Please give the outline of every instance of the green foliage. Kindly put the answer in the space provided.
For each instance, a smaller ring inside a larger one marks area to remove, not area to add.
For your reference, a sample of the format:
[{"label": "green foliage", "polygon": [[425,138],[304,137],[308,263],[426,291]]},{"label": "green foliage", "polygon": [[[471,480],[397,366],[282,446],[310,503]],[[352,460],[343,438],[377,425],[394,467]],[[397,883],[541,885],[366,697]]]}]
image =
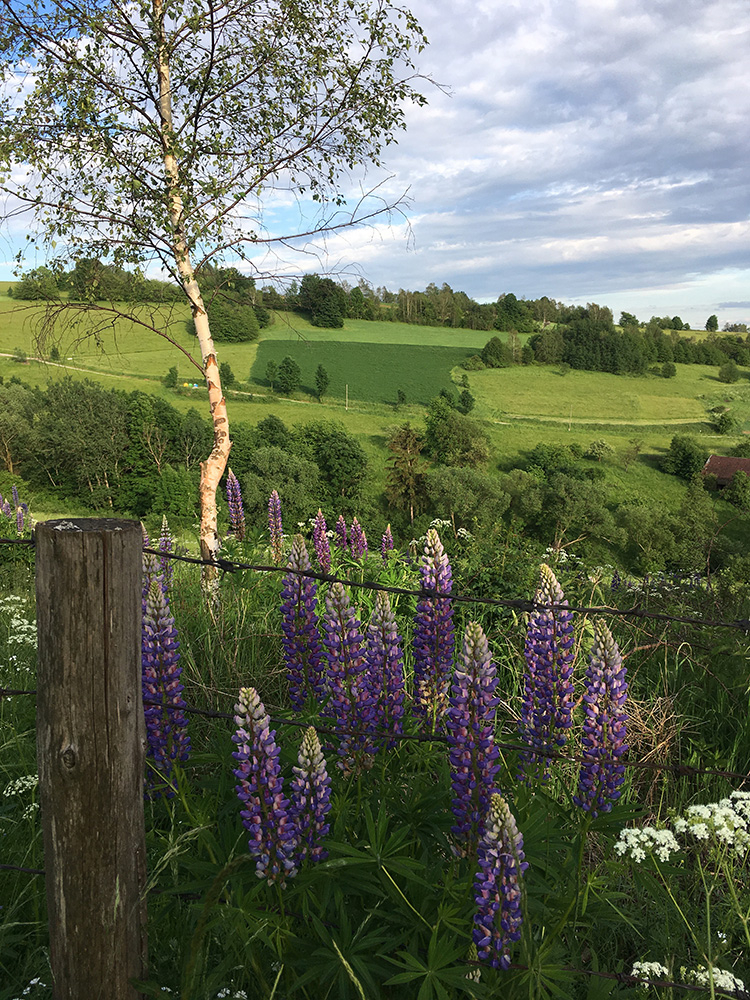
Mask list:
[{"label": "green foliage", "polygon": [[507,293],[498,299],[496,313],[495,328],[501,331],[515,331],[519,333],[530,332],[534,329],[533,314],[529,303],[524,300],[520,300],[512,293]]},{"label": "green foliage", "polygon": [[661,467],[663,471],[680,477],[687,480],[691,479],[702,470],[708,457],[708,452],[691,437],[687,435],[675,435],[672,439],[669,449],[661,462]]},{"label": "green foliage", "polygon": [[249,524],[267,528],[268,514],[268,497],[275,488],[281,498],[285,521],[290,527],[315,515],[320,504],[322,484],[317,465],[308,459],[290,453],[277,446],[264,446],[256,449],[253,453],[241,481],[246,518]]},{"label": "green foliage", "polygon": [[319,421],[304,425],[299,432],[299,445],[302,454],[308,456],[317,466],[330,498],[334,502],[344,500],[354,501],[362,492],[368,465],[366,454],[357,440],[347,433],[341,425],[333,421]]},{"label": "green foliage", "polygon": [[661,368],[661,373],[662,377],[667,378],[672,378],[677,375],[677,371],[676,367],[674,363],[670,361],[664,361]]},{"label": "green foliage", "polygon": [[220,362],[219,367],[219,375],[221,382],[223,388],[229,389],[236,384],[237,380],[228,362]]},{"label": "green foliage", "polygon": [[737,423],[735,419],[732,415],[729,410],[723,410],[717,417],[715,421],[715,427],[718,434],[727,434],[736,428]]},{"label": "green foliage", "polygon": [[18,300],[35,301],[56,299],[60,296],[56,277],[53,271],[43,265],[35,269],[25,272],[20,281],[15,285],[13,297]]},{"label": "green foliage", "polygon": [[327,370],[323,366],[322,364],[319,364],[315,373],[315,384],[318,397],[320,400],[326,393],[330,383],[330,377]]},{"label": "green foliage", "polygon": [[[162,380],[162,384],[167,388],[173,389],[177,388],[179,380],[178,370],[177,366],[172,366]],[[222,376],[222,382],[224,381]]]},{"label": "green foliage", "polygon": [[718,319],[716,315],[712,314],[707,320],[704,328],[708,331],[718,331]]},{"label": "green foliage", "polygon": [[455,410],[448,402],[438,397],[431,402],[427,413],[425,437],[426,451],[435,461],[446,465],[475,467],[485,465],[489,459],[489,441],[486,433],[477,422]]},{"label": "green foliage", "polygon": [[745,472],[738,470],[733,476],[730,482],[723,491],[723,499],[730,503],[742,511],[750,513],[750,477]]},{"label": "green foliage", "polygon": [[299,389],[302,377],[300,367],[291,356],[287,355],[282,360],[278,370],[275,387],[276,391],[288,395],[290,395]]},{"label": "green foliage", "polygon": [[491,528],[498,524],[510,504],[510,497],[503,489],[498,478],[478,469],[440,466],[431,471],[427,477],[427,488],[432,508],[443,516],[449,515],[454,529],[461,527],[466,529]]},{"label": "green foliage", "polygon": [[341,328],[344,324],[344,318],[347,314],[348,306],[347,296],[343,289],[329,278],[321,278],[317,275],[309,274],[303,277],[300,287],[299,298],[299,306],[310,313],[312,326],[327,328]]},{"label": "green foliage", "polygon": [[729,360],[720,366],[718,374],[719,381],[726,383],[733,383],[739,380],[739,372],[736,364],[734,360]]},{"label": "green foliage", "polygon": [[266,365],[265,370],[265,379],[273,391],[275,389],[278,378],[278,366],[274,360],[269,360]]},{"label": "green foliage", "polygon": [[391,454],[388,460],[389,468],[386,479],[385,492],[387,500],[397,508],[409,512],[409,523],[413,524],[415,514],[419,514],[426,507],[427,491],[427,465],[420,457],[425,444],[424,437],[407,422],[394,430],[387,442],[387,447]]},{"label": "green foliage", "polygon": [[165,464],[155,484],[152,506],[155,510],[163,512],[175,527],[192,525],[197,521],[199,514],[199,495],[198,491],[199,477],[196,471],[190,471],[184,468],[176,468]]},{"label": "green foliage", "polygon": [[512,351],[508,344],[501,341],[497,336],[493,336],[487,343],[482,350],[481,355],[481,359],[485,367],[494,368],[503,368],[508,367],[514,364],[514,360]]},{"label": "green foliage", "polygon": [[462,414],[468,414],[474,407],[476,402],[474,397],[468,389],[464,389],[460,394],[456,407]]},{"label": "green foliage", "polygon": [[598,439],[590,443],[585,453],[585,457],[601,462],[606,457],[610,455],[614,452],[614,448],[605,439]]},{"label": "green foliage", "polygon": [[206,305],[212,337],[216,342],[231,343],[249,343],[258,339],[260,328],[256,312],[252,304],[239,301],[220,293]]}]

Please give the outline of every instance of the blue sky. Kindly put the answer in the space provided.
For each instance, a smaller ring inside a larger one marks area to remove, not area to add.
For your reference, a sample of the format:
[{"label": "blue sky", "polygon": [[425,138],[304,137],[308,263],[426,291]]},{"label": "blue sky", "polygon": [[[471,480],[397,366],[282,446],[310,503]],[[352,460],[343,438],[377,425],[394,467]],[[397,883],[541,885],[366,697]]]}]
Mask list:
[{"label": "blue sky", "polygon": [[[567,302],[596,301],[647,319],[653,314],[676,315],[701,328],[712,312],[723,322],[750,321],[750,220],[747,55],[750,50],[750,7],[745,0],[538,0],[500,3],[487,0],[413,0],[411,5],[432,43],[418,58],[419,69],[446,90],[423,84],[429,106],[407,109],[408,129],[387,152],[387,171],[368,171],[352,179],[347,200],[378,183],[378,196],[394,201],[408,190],[410,202],[406,215],[311,244],[302,258],[282,248],[256,262],[263,272],[329,271],[350,279],[360,273],[374,285],[422,289],[430,282],[446,283],[484,301],[507,291],[526,297],[545,295]],[[264,199],[265,224],[272,233],[308,228],[307,205],[296,206],[279,196]],[[0,279],[12,277],[10,264],[0,267]]]},{"label": "blue sky", "polygon": [[408,187],[411,201],[407,219],[320,243],[321,261],[335,271],[356,264],[375,285],[417,289],[444,282],[486,301],[507,290],[530,298],[545,294],[567,302],[595,301],[645,317],[677,314],[697,327],[713,312],[723,322],[750,321],[750,89],[747,85],[747,55],[750,50],[750,6],[743,0],[530,0],[522,4],[469,0],[416,0],[411,4],[432,43],[418,59],[421,71],[449,89],[449,95],[427,86],[428,107],[408,110],[408,131],[388,153],[391,178],[380,192],[395,197]]}]

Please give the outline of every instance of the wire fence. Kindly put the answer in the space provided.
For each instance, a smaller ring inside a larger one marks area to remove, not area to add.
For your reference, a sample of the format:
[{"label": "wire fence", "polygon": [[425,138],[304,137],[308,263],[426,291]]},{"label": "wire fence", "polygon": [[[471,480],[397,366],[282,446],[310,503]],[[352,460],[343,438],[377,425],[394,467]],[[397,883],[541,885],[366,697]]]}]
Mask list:
[{"label": "wire fence", "polygon": [[[407,588],[367,580],[357,581],[345,577],[314,570],[299,570],[286,566],[242,562],[220,558],[211,560],[144,547],[143,552],[160,558],[218,570],[223,573],[253,572],[268,574],[290,574],[326,583],[337,583],[355,589],[421,598],[438,598],[449,599],[457,604],[467,604],[508,609],[527,614],[539,610],[551,610],[558,606],[523,598],[483,597],[438,591],[427,588]],[[566,610],[584,614],[679,623],[708,628],[726,628],[736,630],[750,636],[750,619],[737,619],[731,622],[687,615],[672,615],[647,609],[637,605],[624,609],[609,605],[582,605],[565,603]],[[0,538],[0,544],[34,545],[34,539],[10,539]]]},{"label": "wire fence", "polygon": [[[223,573],[253,572],[257,573],[294,575],[326,583],[340,583],[349,588],[426,599],[448,599],[456,603],[509,609],[526,615],[541,610],[559,610],[561,606],[527,599],[493,598],[456,594],[424,588],[408,588],[364,580],[357,580],[313,570],[299,570],[286,566],[250,563],[224,559],[207,560],[146,547],[143,551],[159,558],[216,569]],[[723,621],[687,615],[673,615],[651,611],[638,605],[625,609],[604,605],[565,605],[566,610],[582,614],[679,623],[705,628],[727,628],[750,635],[750,620]],[[571,976],[589,976],[616,982],[624,986],[667,989],[706,994],[709,987],[677,981],[642,977],[626,973],[566,967],[559,970]],[[621,759],[617,762],[627,768],[666,772],[679,776],[712,776],[744,782],[750,779],[750,773],[647,760],[630,761]],[[364,735],[385,741],[449,743],[447,735],[441,732],[403,733],[354,732],[337,728],[315,728],[320,735],[335,737],[355,737]],[[548,759],[571,763],[587,763],[590,757],[534,747],[526,743],[496,741],[495,746],[503,751],[531,753]],[[188,705],[167,705],[157,699],[144,698],[142,703],[159,707],[167,711],[183,712],[211,719],[235,721],[235,714]],[[743,1000],[750,1000],[750,992],[714,986],[710,987],[714,995]],[[35,876],[45,875],[45,870],[0,863],[0,870]],[[0,687],[0,698],[37,695],[37,690]],[[310,722],[271,716],[273,725],[308,727]],[[0,544],[34,546],[34,539],[0,539]],[[528,971],[528,967],[513,963],[510,968]],[[478,970],[483,968],[480,963],[470,963]]]}]

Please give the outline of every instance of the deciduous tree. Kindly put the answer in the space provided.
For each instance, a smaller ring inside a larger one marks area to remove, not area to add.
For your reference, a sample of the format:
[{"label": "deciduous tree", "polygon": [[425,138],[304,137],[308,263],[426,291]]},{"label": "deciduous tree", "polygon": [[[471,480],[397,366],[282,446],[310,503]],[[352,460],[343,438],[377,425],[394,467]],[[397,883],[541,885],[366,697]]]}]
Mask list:
[{"label": "deciduous tree", "polygon": [[[329,232],[342,224],[355,226],[383,210],[360,201],[353,215],[341,216],[343,173],[362,163],[381,163],[383,150],[403,124],[409,102],[425,103],[415,88],[410,54],[427,41],[413,15],[382,0],[331,0],[324,10],[277,0],[145,0],[141,4],[88,3],[83,0],[0,0],[3,24],[0,40],[0,181],[10,213],[28,208],[41,242],[52,256],[103,261],[118,267],[162,267],[179,287],[192,312],[201,356],[193,360],[205,379],[214,431],[213,448],[201,467],[201,552],[206,559],[218,554],[216,492],[231,449],[228,418],[208,316],[199,280],[202,267],[231,257],[252,262],[260,249],[288,239],[296,234],[269,234],[263,227],[262,193],[268,187],[319,202],[320,214],[307,232]],[[109,323],[123,308],[85,301],[76,308],[107,310]],[[135,318],[156,333],[169,337],[159,322],[141,314]]]}]

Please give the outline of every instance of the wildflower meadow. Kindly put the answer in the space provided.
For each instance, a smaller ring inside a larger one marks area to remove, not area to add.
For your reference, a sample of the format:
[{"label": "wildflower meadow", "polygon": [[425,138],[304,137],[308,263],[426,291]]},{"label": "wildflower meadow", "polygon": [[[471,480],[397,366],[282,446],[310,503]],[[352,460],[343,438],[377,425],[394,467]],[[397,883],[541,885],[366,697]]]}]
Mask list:
[{"label": "wildflower meadow", "polygon": [[[368,541],[365,524],[328,511],[288,531],[279,493],[271,493],[264,537],[247,531],[238,481],[229,475],[225,563],[218,602],[204,600],[197,568],[178,559],[189,550],[164,521],[155,542],[144,533],[142,688],[148,747],[144,788],[148,858],[148,978],[136,985],[142,996],[200,1000],[529,998],[748,997],[750,986],[750,727],[747,632],[736,622],[701,624],[721,609],[704,581],[626,580],[605,567],[587,567],[562,550],[528,566],[526,593],[477,593],[470,538],[440,521],[402,550],[389,529]],[[31,560],[7,557],[0,597],[0,834],[0,1000],[51,997],[35,755],[33,693],[36,662]],[[16,496],[2,503],[5,538],[29,536],[28,512]]]}]

